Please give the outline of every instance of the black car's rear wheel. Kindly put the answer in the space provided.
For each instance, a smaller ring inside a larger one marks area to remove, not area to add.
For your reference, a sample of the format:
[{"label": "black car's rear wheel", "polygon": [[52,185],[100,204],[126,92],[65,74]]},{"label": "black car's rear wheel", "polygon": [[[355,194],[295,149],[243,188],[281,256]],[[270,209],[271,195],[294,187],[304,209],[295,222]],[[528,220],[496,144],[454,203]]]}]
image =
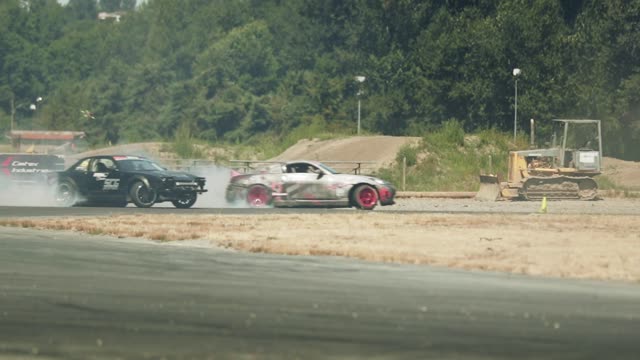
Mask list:
[{"label": "black car's rear wheel", "polygon": [[130,191],[130,196],[132,201],[137,207],[146,208],[150,207],[154,205],[157,199],[157,193],[151,188],[141,181],[137,181],[131,186]]},{"label": "black car's rear wheel", "polygon": [[55,203],[61,206],[69,207],[75,205],[78,196],[77,194],[77,190],[74,184],[69,181],[64,181],[60,182],[56,187],[55,198]]},{"label": "black car's rear wheel", "polygon": [[173,205],[177,208],[184,209],[191,208],[195,203],[197,199],[197,194],[194,192],[190,193],[188,193],[184,195],[180,198],[172,201]]}]

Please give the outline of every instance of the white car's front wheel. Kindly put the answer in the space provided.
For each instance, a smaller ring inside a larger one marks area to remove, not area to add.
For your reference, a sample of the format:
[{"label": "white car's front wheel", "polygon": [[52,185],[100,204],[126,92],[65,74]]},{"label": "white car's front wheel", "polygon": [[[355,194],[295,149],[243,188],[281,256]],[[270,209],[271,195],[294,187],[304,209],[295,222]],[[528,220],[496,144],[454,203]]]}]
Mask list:
[{"label": "white car's front wheel", "polygon": [[352,202],[357,208],[365,210],[373,210],[378,202],[378,194],[375,188],[369,185],[364,184],[356,187],[352,194]]}]

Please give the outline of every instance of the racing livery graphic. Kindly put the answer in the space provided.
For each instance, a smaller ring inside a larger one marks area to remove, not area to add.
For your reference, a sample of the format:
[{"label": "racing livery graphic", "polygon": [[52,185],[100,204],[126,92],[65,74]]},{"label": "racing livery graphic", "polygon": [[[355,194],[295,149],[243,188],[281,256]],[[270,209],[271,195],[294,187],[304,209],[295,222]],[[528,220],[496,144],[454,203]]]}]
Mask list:
[{"label": "racing livery graphic", "polygon": [[170,171],[148,159],[136,156],[95,156],[84,158],[78,161],[67,170],[57,173],[56,186],[56,203],[65,206],[70,206],[82,204],[103,204],[115,206],[125,206],[132,201],[137,207],[150,207],[157,203],[169,201],[177,208],[189,208],[193,206],[197,199],[198,194],[204,193],[205,179],[183,172]]},{"label": "racing livery graphic", "polygon": [[15,184],[26,184],[46,181],[46,174],[63,170],[64,168],[64,159],[57,155],[35,154],[0,154],[0,182],[9,182]]},{"label": "racing livery graphic", "polygon": [[394,204],[395,188],[386,181],[370,176],[346,174],[342,174],[322,163],[313,161],[295,161],[270,166],[249,174],[242,174],[234,173],[226,190],[226,200],[231,203],[244,202],[253,207],[264,207],[268,206],[285,207],[309,206],[322,207],[354,207],[366,210],[372,210],[378,203],[383,206]]}]

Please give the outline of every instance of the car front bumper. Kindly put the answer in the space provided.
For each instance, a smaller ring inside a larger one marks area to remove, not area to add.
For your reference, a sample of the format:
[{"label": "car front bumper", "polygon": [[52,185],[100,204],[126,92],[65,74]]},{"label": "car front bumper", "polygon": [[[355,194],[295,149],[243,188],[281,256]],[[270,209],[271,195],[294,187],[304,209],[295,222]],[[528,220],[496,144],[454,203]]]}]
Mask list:
[{"label": "car front bumper", "polygon": [[206,192],[209,190],[204,189],[204,185],[200,185],[196,182],[190,183],[179,183],[179,182],[170,186],[163,187],[158,191],[158,195],[164,200],[174,200],[182,198],[185,195],[194,193],[201,194]]},{"label": "car front bumper", "polygon": [[395,200],[396,190],[393,186],[389,185],[383,185],[378,188],[379,197],[380,205],[384,206],[391,205],[395,204]]}]

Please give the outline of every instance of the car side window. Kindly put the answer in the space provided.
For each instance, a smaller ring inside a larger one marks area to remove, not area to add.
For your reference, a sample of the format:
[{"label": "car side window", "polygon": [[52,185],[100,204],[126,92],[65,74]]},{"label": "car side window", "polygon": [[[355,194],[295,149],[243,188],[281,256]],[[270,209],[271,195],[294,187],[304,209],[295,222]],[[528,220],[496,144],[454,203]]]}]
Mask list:
[{"label": "car side window", "polygon": [[113,160],[108,158],[102,158],[94,161],[92,168],[92,172],[105,173],[110,172],[114,170],[116,168],[115,164]]},{"label": "car side window", "polygon": [[74,170],[77,172],[81,172],[85,173],[87,172],[89,167],[90,159],[86,159],[80,163],[76,166]]},{"label": "car side window", "polygon": [[115,163],[112,159],[106,158],[105,159],[101,159],[101,163],[103,163],[106,167],[109,172],[114,170],[117,168]]}]

